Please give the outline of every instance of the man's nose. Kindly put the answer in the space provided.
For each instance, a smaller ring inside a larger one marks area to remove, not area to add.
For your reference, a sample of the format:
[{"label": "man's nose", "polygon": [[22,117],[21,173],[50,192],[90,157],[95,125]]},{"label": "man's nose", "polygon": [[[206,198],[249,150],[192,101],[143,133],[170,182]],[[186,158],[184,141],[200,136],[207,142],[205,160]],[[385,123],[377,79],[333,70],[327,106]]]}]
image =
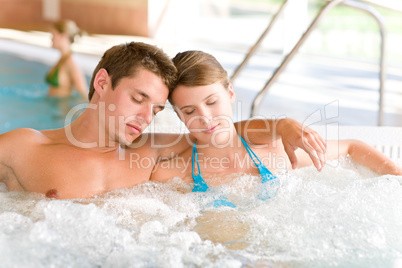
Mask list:
[{"label": "man's nose", "polygon": [[149,125],[152,121],[153,117],[152,106],[151,104],[149,105],[144,105],[142,108],[140,116],[144,121],[146,123]]}]

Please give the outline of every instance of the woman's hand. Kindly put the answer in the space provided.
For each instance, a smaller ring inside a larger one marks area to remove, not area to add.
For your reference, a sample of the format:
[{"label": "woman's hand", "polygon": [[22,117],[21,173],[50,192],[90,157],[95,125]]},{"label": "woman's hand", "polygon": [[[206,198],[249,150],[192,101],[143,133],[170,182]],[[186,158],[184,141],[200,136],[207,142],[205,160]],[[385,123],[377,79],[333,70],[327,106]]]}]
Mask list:
[{"label": "woman's hand", "polygon": [[288,156],[294,170],[297,166],[297,158],[295,153],[296,149],[300,148],[308,154],[312,161],[315,167],[320,171],[325,164],[326,160],[325,156],[326,148],[326,143],[324,140],[317,132],[293,119],[280,119],[276,124],[276,132],[282,139],[285,151]]},{"label": "woman's hand", "polygon": [[295,152],[298,148],[302,149],[308,154],[316,168],[320,171],[325,164],[326,160],[325,155],[326,147],[326,143],[322,137],[317,132],[295,120],[286,118],[286,119],[275,120],[265,119],[253,119],[236,122],[235,125],[237,132],[248,142],[254,144],[271,144],[275,141],[281,138],[285,151],[289,158],[293,169],[297,167],[298,161]]}]

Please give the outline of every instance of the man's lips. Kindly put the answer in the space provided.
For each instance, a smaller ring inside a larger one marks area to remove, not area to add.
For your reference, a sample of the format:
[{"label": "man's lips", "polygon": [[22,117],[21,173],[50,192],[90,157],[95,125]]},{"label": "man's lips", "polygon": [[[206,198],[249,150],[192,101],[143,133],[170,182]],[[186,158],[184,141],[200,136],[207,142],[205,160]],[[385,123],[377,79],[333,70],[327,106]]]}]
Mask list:
[{"label": "man's lips", "polygon": [[219,124],[218,124],[213,127],[209,129],[202,131],[203,133],[207,134],[211,134],[218,128]]},{"label": "man's lips", "polygon": [[136,134],[140,134],[141,132],[141,127],[135,125],[127,124],[127,126],[130,130]]}]

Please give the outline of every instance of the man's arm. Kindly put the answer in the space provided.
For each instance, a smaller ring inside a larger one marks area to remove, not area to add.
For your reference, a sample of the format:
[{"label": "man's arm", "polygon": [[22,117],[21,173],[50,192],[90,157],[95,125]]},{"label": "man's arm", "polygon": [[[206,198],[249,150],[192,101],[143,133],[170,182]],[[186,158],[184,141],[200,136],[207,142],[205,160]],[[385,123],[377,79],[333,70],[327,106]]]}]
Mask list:
[{"label": "man's arm", "polygon": [[5,163],[5,148],[4,150],[5,141],[4,134],[0,134],[0,183],[5,183],[6,178],[4,173]]},{"label": "man's arm", "polygon": [[295,152],[299,147],[306,152],[309,156],[318,170],[321,170],[325,163],[325,156],[326,144],[324,140],[317,132],[293,119],[281,119],[277,120],[259,119],[253,119],[234,123],[237,131],[247,142],[255,144],[274,144],[280,137],[293,168],[297,168],[297,158]]},{"label": "man's arm", "polygon": [[[15,140],[15,136],[22,132],[18,130],[13,130],[0,135],[0,182],[5,183],[8,189],[11,183],[12,184],[15,178],[12,161],[15,157],[14,153],[21,148],[14,147]],[[19,136],[16,138],[20,138],[23,142],[24,137]]]}]

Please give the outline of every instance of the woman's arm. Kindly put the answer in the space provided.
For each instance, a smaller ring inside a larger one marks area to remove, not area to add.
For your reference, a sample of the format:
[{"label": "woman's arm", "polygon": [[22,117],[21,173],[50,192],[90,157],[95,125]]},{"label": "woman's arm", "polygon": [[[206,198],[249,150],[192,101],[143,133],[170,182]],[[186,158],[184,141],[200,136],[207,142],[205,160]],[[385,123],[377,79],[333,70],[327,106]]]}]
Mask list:
[{"label": "woman's arm", "polygon": [[357,140],[341,140],[339,141],[331,141],[328,145],[328,151],[327,155],[328,159],[338,155],[338,157],[348,155],[356,162],[369,168],[373,171],[381,175],[389,174],[394,175],[402,175],[402,168],[398,167],[394,162],[385,155],[371,146],[361,141]]},{"label": "woman's arm", "polygon": [[[385,155],[380,152],[373,147],[361,141],[357,140],[331,140],[327,142],[326,158],[329,160],[336,159],[340,157],[349,155],[353,161],[365,166],[375,172],[382,175],[386,174],[397,175],[402,175],[402,168],[397,166],[394,162]],[[312,164],[305,153],[306,152],[298,151],[297,155],[300,160],[300,167]]]},{"label": "woman's arm", "polygon": [[295,151],[300,148],[306,152],[317,169],[321,170],[325,163],[325,154],[326,144],[324,140],[317,132],[293,119],[281,119],[277,120],[261,119],[254,119],[235,123],[235,126],[239,134],[248,142],[254,144],[267,144],[271,146],[276,146],[276,142],[281,138],[285,151],[288,156],[293,168],[296,168],[298,163]]},{"label": "woman's arm", "polygon": [[83,100],[88,100],[88,90],[86,80],[84,75],[82,71],[79,67],[75,62],[72,57],[70,57],[68,62],[69,66],[69,70],[70,72],[73,85],[81,96]]}]

